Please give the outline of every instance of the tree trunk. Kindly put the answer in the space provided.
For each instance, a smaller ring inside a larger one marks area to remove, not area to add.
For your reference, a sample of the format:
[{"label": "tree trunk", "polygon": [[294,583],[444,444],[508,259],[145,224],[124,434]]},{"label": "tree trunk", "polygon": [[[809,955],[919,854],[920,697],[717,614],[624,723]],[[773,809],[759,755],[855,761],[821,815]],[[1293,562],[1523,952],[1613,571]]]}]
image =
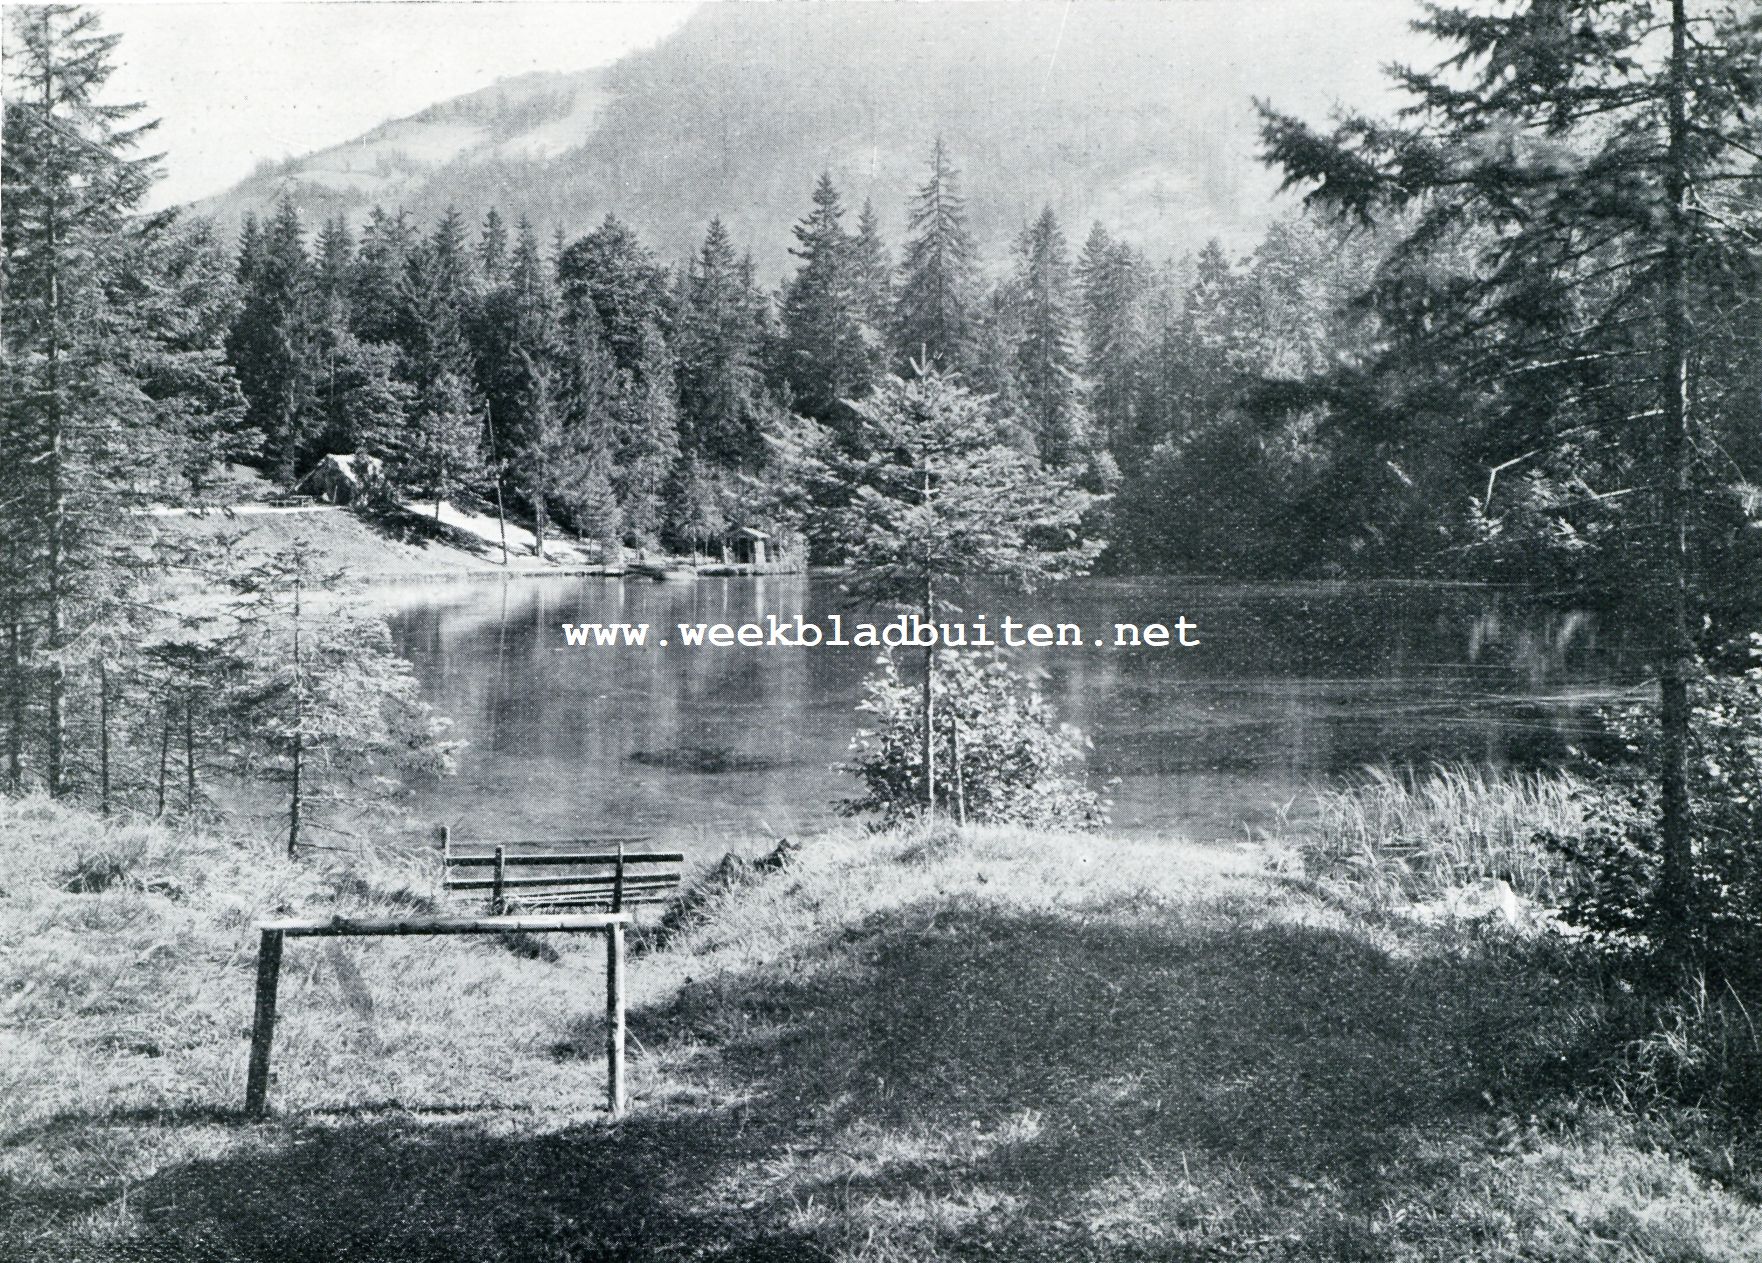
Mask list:
[{"label": "tree trunk", "polygon": [[1666,363],[1663,375],[1664,424],[1659,474],[1664,496],[1656,582],[1664,642],[1660,648],[1662,869],[1659,892],[1665,948],[1674,959],[1685,962],[1693,953],[1693,851],[1688,771],[1691,713],[1689,686],[1694,660],[1689,625],[1688,509],[1691,406],[1689,363],[1687,109],[1686,20],[1683,0],[1672,0],[1672,42],[1668,94],[1668,145],[1666,183],[1669,216],[1664,258]]},{"label": "tree trunk", "polygon": [[197,779],[193,722],[193,696],[187,691],[184,698],[184,739],[186,766],[186,816],[193,819],[197,792]]},{"label": "tree trunk", "polygon": [[964,829],[967,821],[964,787],[964,776],[961,756],[960,725],[958,716],[951,715],[950,729],[951,743],[951,757],[957,824]]},{"label": "tree trunk", "polygon": [[294,587],[292,657],[293,662],[294,738],[291,765],[289,829],[286,855],[291,859],[296,857],[301,821],[303,785],[304,693],[301,634],[302,599],[301,582],[296,577]]},{"label": "tree trunk", "polygon": [[[67,501],[63,467],[64,441],[60,383],[60,293],[58,260],[59,234],[55,207],[51,205],[46,221],[49,299],[49,314],[46,352],[48,447],[45,473],[48,489],[45,644],[50,654],[47,688],[47,744],[46,771],[49,792],[52,797],[65,793],[65,666],[59,656],[65,636],[64,593]],[[49,75],[44,76],[43,118],[51,118],[53,102]]]},{"label": "tree trunk", "polygon": [[99,700],[100,776],[100,808],[102,816],[109,816],[111,811],[110,725],[109,720],[109,697],[107,664],[101,659],[99,665]]},{"label": "tree trunk", "polygon": [[535,555],[542,559],[545,555],[547,515],[546,499],[543,493],[534,493],[533,498],[534,520]]},{"label": "tree trunk", "polygon": [[509,563],[503,486],[503,470],[501,461],[497,454],[493,410],[486,404],[485,414],[489,455],[495,471],[495,485],[498,525],[502,562],[505,568]]},{"label": "tree trunk", "polygon": [[171,741],[171,714],[168,700],[162,714],[162,733],[156,789],[156,818],[162,817],[165,810],[169,756],[169,749]]},{"label": "tree trunk", "polygon": [[10,682],[7,764],[7,785],[9,793],[18,794],[23,791],[23,752],[25,740],[26,709],[26,675],[23,658],[23,635],[17,612],[13,611],[8,621],[8,671]]},{"label": "tree trunk", "polygon": [[[936,778],[934,736],[934,721],[935,645],[925,648],[922,708],[923,740],[923,756],[926,820],[933,820],[935,813]],[[925,587],[924,618],[928,623],[934,610],[933,585],[927,582]]]}]

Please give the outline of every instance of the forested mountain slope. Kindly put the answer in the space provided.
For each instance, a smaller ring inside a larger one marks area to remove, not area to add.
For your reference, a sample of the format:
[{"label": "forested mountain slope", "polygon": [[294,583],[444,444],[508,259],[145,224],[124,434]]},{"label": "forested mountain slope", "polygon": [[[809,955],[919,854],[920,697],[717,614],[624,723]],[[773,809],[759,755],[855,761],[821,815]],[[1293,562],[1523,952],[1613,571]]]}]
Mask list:
[{"label": "forested mountain slope", "polygon": [[762,276],[777,278],[787,267],[788,226],[803,212],[815,173],[828,169],[852,206],[872,197],[887,235],[895,238],[933,138],[942,133],[964,174],[977,241],[997,259],[1024,224],[1049,201],[1067,224],[1103,219],[1154,257],[1197,247],[1214,234],[1233,245],[1250,245],[1270,215],[1275,180],[1254,159],[1253,95],[1276,94],[1283,103],[1323,110],[1336,98],[1362,96],[1375,82],[1377,55],[1403,22],[1399,7],[1344,3],[1303,10],[1276,5],[859,5],[707,5],[668,40],[601,70],[517,78],[386,124],[347,144],[263,169],[233,190],[196,206],[231,228],[248,209],[263,216],[289,187],[312,224],[341,209],[357,220],[373,205],[402,206],[427,223],[451,204],[472,220],[490,207],[575,236],[613,212],[635,226],[664,258],[682,258],[694,248],[709,217],[722,215],[737,246],[753,248]]}]

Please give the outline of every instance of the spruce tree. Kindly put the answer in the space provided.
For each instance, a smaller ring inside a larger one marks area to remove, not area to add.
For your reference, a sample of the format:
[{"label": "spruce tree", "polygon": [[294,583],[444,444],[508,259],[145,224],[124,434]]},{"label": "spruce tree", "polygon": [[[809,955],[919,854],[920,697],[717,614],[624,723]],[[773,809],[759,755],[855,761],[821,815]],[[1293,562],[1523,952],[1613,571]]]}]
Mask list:
[{"label": "spruce tree", "polygon": [[306,249],[302,219],[291,195],[283,195],[272,218],[258,236],[245,242],[251,253],[241,255],[242,307],[229,339],[228,352],[246,396],[250,424],[263,435],[264,455],[275,476],[286,486],[293,486],[311,453],[318,426],[314,405],[319,359],[320,308],[316,273]]},{"label": "spruce tree", "polygon": [[669,328],[672,320],[667,272],[629,227],[610,213],[597,229],[561,250],[555,265],[564,319],[569,325],[579,325],[590,311],[620,369],[633,374],[640,373],[646,327]]},{"label": "spruce tree", "polygon": [[802,262],[783,290],[779,371],[800,412],[847,431],[852,424],[847,402],[867,391],[874,367],[862,329],[862,307],[851,269],[851,240],[843,226],[844,208],[828,173],[822,174],[814,190],[812,211],[792,228],[797,244],[790,252]]},{"label": "spruce tree", "polygon": [[1088,384],[1080,375],[1072,297],[1072,277],[1067,242],[1049,205],[1018,238],[1016,288],[1022,323],[1016,358],[1024,421],[1047,465],[1060,468],[1082,463],[1093,454],[1086,398]]},{"label": "spruce tree", "polygon": [[[856,404],[865,458],[832,455],[835,478],[854,491],[848,502],[827,514],[827,525],[844,546],[848,567],[845,589],[855,601],[903,606],[927,624],[950,612],[963,582],[982,578],[1030,589],[1044,582],[1086,572],[1100,551],[1100,543],[1081,537],[1081,520],[1092,499],[1065,473],[1048,467],[1027,452],[999,443],[986,401],[934,369],[923,368],[910,380],[887,376],[873,396]],[[919,791],[928,812],[939,796],[935,761],[937,648],[929,646],[924,655]]]},{"label": "spruce tree", "polygon": [[652,325],[645,329],[638,371],[626,391],[617,451],[615,478],[625,531],[641,549],[657,544],[666,518],[666,493],[679,458],[677,393],[670,356],[659,330]]},{"label": "spruce tree", "polygon": [[486,287],[492,290],[503,282],[509,261],[507,228],[497,210],[492,206],[485,215],[477,248],[477,259],[479,272]]},{"label": "spruce tree", "polygon": [[1091,404],[1108,450],[1116,451],[1122,440],[1133,432],[1133,405],[1138,393],[1137,370],[1144,343],[1143,301],[1148,270],[1141,256],[1126,242],[1113,240],[1099,221],[1095,221],[1075,271],[1080,290],[1086,373],[1095,384]]},{"label": "spruce tree", "polygon": [[945,371],[959,371],[967,366],[972,329],[972,306],[975,283],[975,249],[966,224],[965,202],[958,189],[958,177],[941,136],[933,144],[929,177],[908,206],[907,237],[900,265],[894,321],[894,339],[900,365],[922,356]]},{"label": "spruce tree", "polygon": [[[138,311],[113,301],[113,284],[129,265],[134,214],[155,176],[154,159],[134,155],[151,123],[135,123],[142,106],[105,104],[100,98],[112,73],[117,37],[101,34],[98,15],[69,6],[53,5],[9,10],[5,143],[0,155],[6,209],[1,226],[4,360],[0,364],[0,440],[7,454],[0,464],[0,533],[5,539],[3,611],[8,659],[7,778],[15,790],[34,772],[54,795],[70,788],[70,690],[81,668],[78,650],[91,631],[126,619],[143,540],[143,519],[130,511],[163,487],[154,403],[121,366],[140,361],[151,335]],[[33,711],[41,714],[41,729],[32,732]]]},{"label": "spruce tree", "polygon": [[351,313],[353,331],[365,342],[393,344],[402,347],[408,344],[406,279],[416,242],[414,228],[402,208],[394,216],[375,205],[360,240],[354,273]]},{"label": "spruce tree", "polygon": [[341,589],[341,575],[323,570],[309,541],[299,538],[231,579],[237,595],[222,644],[233,665],[225,701],[234,738],[230,746],[237,775],[282,787],[287,796],[286,852],[294,858],[310,832],[336,807],[355,812],[382,804],[404,776],[450,774],[457,744],[443,739],[446,724],[423,702],[409,663],[396,655],[384,620],[354,613],[344,604],[315,598]]},{"label": "spruce tree", "polygon": [[1455,413],[1475,420],[1489,466],[1528,453],[1530,478],[1620,480],[1633,495],[1575,507],[1583,515],[1633,514],[1606,535],[1618,544],[1617,572],[1648,615],[1660,695],[1658,880],[1652,890],[1658,935],[1680,959],[1695,949],[1697,892],[1695,809],[1689,795],[1690,695],[1695,666],[1697,532],[1718,475],[1702,453],[1721,452],[1721,417],[1710,411],[1721,367],[1695,357],[1695,329],[1750,301],[1759,273],[1751,215],[1762,148],[1762,28],[1753,14],[1716,6],[1690,14],[1685,0],[1548,0],[1482,12],[1438,5],[1417,26],[1450,47],[1437,70],[1395,69],[1412,102],[1394,123],[1348,115],[1326,134],[1263,105],[1264,154],[1310,201],[1366,223],[1409,216],[1375,292],[1380,309],[1400,333],[1390,370],[1447,381]]},{"label": "spruce tree", "polygon": [[893,287],[892,266],[888,250],[880,231],[879,219],[870,200],[866,199],[859,215],[857,231],[851,245],[851,274],[859,308],[871,342],[876,349],[878,358],[884,358],[883,350],[890,342],[893,330]]},{"label": "spruce tree", "polygon": [[738,468],[758,458],[757,405],[762,386],[758,327],[753,317],[750,287],[722,221],[714,219],[709,226],[702,247],[687,269],[678,306],[676,353],[681,404],[680,437],[683,446],[722,468]]}]

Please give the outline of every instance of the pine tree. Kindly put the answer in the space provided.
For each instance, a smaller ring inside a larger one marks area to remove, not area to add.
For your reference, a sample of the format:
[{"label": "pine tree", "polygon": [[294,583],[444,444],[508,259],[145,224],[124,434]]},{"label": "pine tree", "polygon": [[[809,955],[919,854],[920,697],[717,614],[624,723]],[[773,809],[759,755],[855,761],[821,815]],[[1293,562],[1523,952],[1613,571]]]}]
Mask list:
[{"label": "pine tree", "polygon": [[486,288],[493,290],[503,282],[509,261],[508,250],[508,236],[506,226],[496,209],[492,207],[486,212],[477,249],[478,268]]},{"label": "pine tree", "polygon": [[414,228],[402,208],[393,216],[376,206],[371,211],[357,251],[351,307],[352,331],[365,342],[390,344],[405,347],[409,342],[406,280],[416,243]]},{"label": "pine tree", "polygon": [[871,200],[866,199],[858,218],[858,228],[851,247],[851,273],[858,304],[871,344],[875,347],[877,358],[884,358],[882,349],[888,345],[892,334],[894,300],[892,278],[892,265],[887,247],[881,235],[879,221]]},{"label": "pine tree", "polygon": [[792,229],[797,242],[790,252],[802,261],[783,292],[779,369],[799,411],[838,428],[850,428],[849,402],[867,391],[873,370],[862,327],[862,311],[851,268],[851,240],[842,225],[844,212],[841,199],[828,173],[821,176],[813,193],[813,210]]},{"label": "pine tree", "polygon": [[439,519],[443,500],[474,488],[485,478],[482,416],[467,379],[452,370],[442,371],[423,386],[416,399],[408,444],[396,474],[400,481],[435,500],[434,518]]},{"label": "pine tree", "polygon": [[690,547],[694,559],[701,554],[707,541],[721,536],[727,530],[727,520],[722,507],[722,489],[712,472],[694,454],[681,461],[670,500],[668,518],[669,530],[675,538]]},{"label": "pine tree", "polygon": [[423,703],[409,663],[395,655],[384,620],[355,614],[342,604],[314,602],[315,593],[340,590],[340,575],[320,570],[317,554],[306,539],[298,539],[232,579],[238,598],[230,613],[231,627],[223,640],[236,680],[225,697],[234,735],[235,771],[249,779],[283,786],[287,794],[286,853],[296,856],[307,832],[321,823],[326,809],[343,803],[356,812],[384,798],[404,775],[443,775],[452,772],[455,743],[444,740],[445,724]]},{"label": "pine tree", "polygon": [[252,253],[241,256],[243,304],[228,343],[228,354],[247,398],[249,423],[263,435],[264,454],[279,480],[291,487],[311,452],[318,424],[314,407],[320,313],[315,271],[307,252],[300,212],[289,194],[280,200],[274,217],[250,244]]},{"label": "pine tree", "polygon": [[1086,398],[1087,382],[1080,376],[1072,304],[1072,278],[1067,243],[1051,207],[1047,207],[1017,240],[1017,292],[1022,314],[1022,329],[1016,357],[1024,420],[1042,458],[1050,466],[1060,468],[1082,463],[1093,454]]},{"label": "pine tree", "polygon": [[111,282],[114,301],[125,305],[146,334],[132,358],[116,360],[112,367],[126,371],[150,400],[159,449],[147,455],[165,477],[175,479],[184,494],[200,497],[217,466],[256,457],[261,437],[246,423],[246,400],[224,349],[241,302],[231,263],[209,220],[191,219],[135,236],[122,273]]},{"label": "pine tree", "polygon": [[354,279],[355,257],[355,242],[345,216],[340,212],[325,221],[318,234],[315,250],[316,287],[326,323],[347,324]]},{"label": "pine tree", "polygon": [[1144,343],[1143,301],[1148,270],[1141,256],[1127,243],[1112,240],[1101,222],[1095,221],[1075,270],[1080,289],[1087,377],[1095,383],[1092,405],[1108,450],[1113,451],[1134,431],[1133,406],[1138,394],[1137,370]]},{"label": "pine tree", "polygon": [[930,176],[908,207],[908,236],[900,266],[893,334],[901,364],[921,356],[948,372],[966,368],[972,331],[972,296],[975,283],[975,251],[966,223],[965,201],[958,191],[958,176],[941,137],[936,138],[930,160]]},{"label": "pine tree", "polygon": [[130,124],[142,106],[105,104],[99,100],[113,69],[116,36],[101,35],[97,14],[53,4],[8,11],[9,83],[0,171],[5,191],[3,239],[4,359],[0,364],[0,442],[7,453],[0,476],[0,535],[5,537],[3,610],[8,659],[7,776],[10,787],[21,788],[33,762],[32,700],[41,697],[42,780],[54,795],[69,790],[70,688],[79,668],[77,648],[94,628],[125,620],[142,540],[141,519],[128,511],[160,489],[155,405],[120,366],[140,361],[150,335],[137,312],[112,301],[112,285],[127,267],[132,216],[155,176],[154,159],[131,156],[152,124]]},{"label": "pine tree", "polygon": [[642,354],[635,377],[627,391],[614,478],[626,532],[642,549],[657,544],[665,521],[665,495],[679,457],[677,392],[668,351],[658,329],[651,325],[644,330]]},{"label": "pine tree", "polygon": [[590,310],[620,369],[639,374],[646,328],[670,329],[672,319],[667,273],[629,227],[610,213],[598,228],[559,252],[556,269],[564,319],[569,325],[579,325]]},{"label": "pine tree", "polygon": [[[1679,959],[1691,955],[1696,937],[1696,835],[1689,790],[1690,690],[1695,661],[1695,528],[1709,502],[1712,477],[1698,453],[1719,450],[1720,417],[1707,411],[1721,366],[1693,360],[1695,328],[1747,303],[1760,273],[1753,229],[1746,224],[1762,151],[1762,28],[1752,14],[1717,7],[1690,17],[1685,0],[1541,0],[1488,13],[1438,6],[1417,26],[1452,48],[1436,72],[1395,71],[1413,101],[1395,124],[1348,116],[1327,136],[1263,105],[1263,152],[1310,201],[1367,223],[1405,213],[1404,240],[1385,266],[1376,293],[1403,374],[1432,377],[1484,436],[1487,466],[1527,453],[1530,478],[1620,478],[1635,490],[1620,507],[1594,496],[1581,515],[1640,511],[1639,521],[1607,538],[1646,542],[1616,558],[1657,633],[1653,651],[1660,682],[1658,933]],[[1469,254],[1471,267],[1452,267],[1451,251]]]},{"label": "pine tree", "polygon": [[757,324],[753,316],[751,289],[720,218],[711,222],[700,251],[687,269],[679,302],[676,351],[681,406],[680,436],[683,447],[724,468],[738,468],[758,457],[757,404],[762,387]]},{"label": "pine tree", "polygon": [[[934,369],[923,369],[912,380],[886,377],[875,394],[855,405],[861,424],[860,447],[874,455],[860,459],[834,455],[836,477],[855,491],[849,502],[830,513],[828,525],[843,543],[849,567],[845,588],[856,601],[904,606],[928,624],[955,608],[951,599],[961,583],[980,577],[1031,588],[1043,582],[1085,572],[1100,552],[1099,542],[1082,539],[1079,525],[1091,499],[1067,476],[1018,449],[1000,444],[985,401]],[[919,787],[928,811],[937,800],[934,734],[937,648],[925,648],[921,730],[924,740]]]}]

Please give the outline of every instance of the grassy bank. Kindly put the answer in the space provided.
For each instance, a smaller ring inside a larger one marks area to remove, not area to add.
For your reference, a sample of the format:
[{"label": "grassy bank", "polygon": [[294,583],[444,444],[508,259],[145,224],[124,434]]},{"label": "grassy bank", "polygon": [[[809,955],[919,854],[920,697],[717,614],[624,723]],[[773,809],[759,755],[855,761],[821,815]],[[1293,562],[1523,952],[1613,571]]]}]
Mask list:
[{"label": "grassy bank", "polygon": [[345,570],[352,579],[373,582],[501,577],[531,577],[591,570],[577,553],[558,550],[555,560],[542,560],[533,554],[528,532],[523,546],[511,539],[508,565],[502,565],[500,547],[458,524],[461,515],[449,509],[449,520],[438,521],[420,512],[389,510],[370,515],[347,509],[321,508],[231,514],[218,510],[199,515],[168,515],[153,518],[154,529],[168,544],[193,549],[199,570],[218,561],[225,540],[238,537],[237,555],[248,564],[301,537],[311,544],[325,569]]},{"label": "grassy bank", "polygon": [[705,880],[702,905],[677,925],[651,929],[631,965],[634,1111],[617,1125],[600,1113],[600,966],[591,944],[475,941],[298,943],[288,950],[271,1122],[240,1122],[255,915],[428,908],[434,873],[399,866],[298,867],[212,839],[121,827],[32,801],[0,804],[0,1040],[0,1257],[11,1259],[575,1260],[608,1258],[835,1259],[1754,1259],[1762,1228],[1756,1160],[1689,1111],[1641,1117],[1594,1091],[1618,1000],[1557,945],[1478,922],[1423,923],[1309,874],[1282,848],[1201,848],[1175,842],[981,832],[937,839],[839,834],[809,839],[787,868]]}]

